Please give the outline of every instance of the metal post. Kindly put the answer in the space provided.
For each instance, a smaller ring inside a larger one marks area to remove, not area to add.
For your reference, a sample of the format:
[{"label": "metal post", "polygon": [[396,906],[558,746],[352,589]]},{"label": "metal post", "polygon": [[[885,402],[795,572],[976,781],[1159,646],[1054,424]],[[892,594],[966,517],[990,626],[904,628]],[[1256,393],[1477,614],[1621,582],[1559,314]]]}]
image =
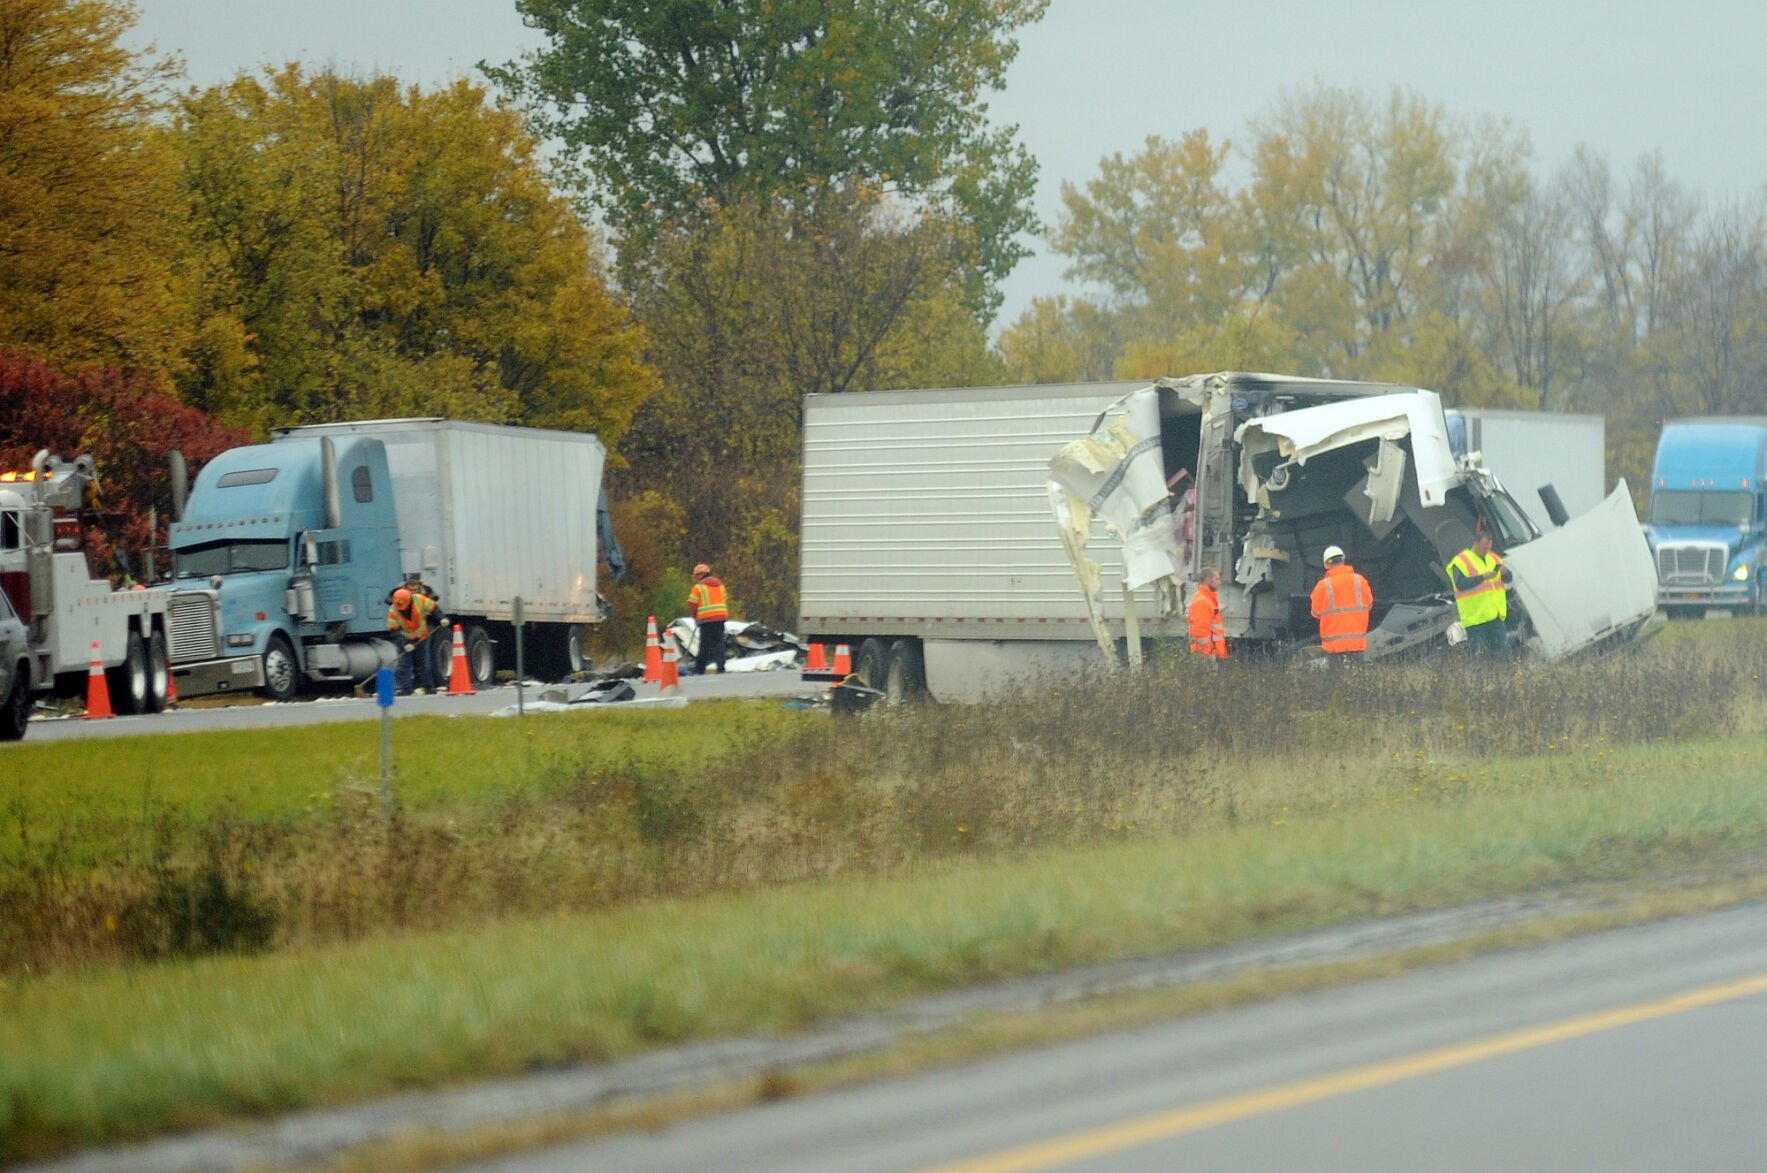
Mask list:
[{"label": "metal post", "polygon": [[392,816],[391,761],[390,713],[394,702],[395,684],[395,674],[393,668],[381,667],[376,671],[376,697],[381,713],[381,797],[384,816],[390,821]]},{"label": "metal post", "polygon": [[516,667],[516,679],[518,706],[518,718],[525,717],[524,691],[525,669],[524,655],[523,614],[523,600],[519,595],[513,598],[513,623],[515,635]]}]

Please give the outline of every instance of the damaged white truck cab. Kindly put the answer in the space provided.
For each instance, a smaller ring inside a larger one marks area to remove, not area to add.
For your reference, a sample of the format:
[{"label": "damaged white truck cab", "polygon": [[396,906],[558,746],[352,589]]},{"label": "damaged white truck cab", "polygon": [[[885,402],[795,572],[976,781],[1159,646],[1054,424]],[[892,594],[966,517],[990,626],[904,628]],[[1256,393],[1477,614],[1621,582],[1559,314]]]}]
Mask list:
[{"label": "damaged white truck cab", "polygon": [[1099,414],[1091,433],[1064,446],[1051,462],[1050,498],[1100,645],[1116,658],[1116,635],[1105,622],[1098,567],[1086,549],[1094,513],[1122,540],[1124,592],[1152,587],[1160,603],[1153,627],[1169,636],[1204,569],[1222,570],[1221,602],[1227,637],[1239,645],[1300,646],[1317,639],[1308,601],[1327,545],[1341,546],[1376,594],[1368,655],[1371,660],[1446,639],[1456,617],[1444,566],[1482,527],[1493,534],[1514,575],[1510,626],[1529,653],[1551,658],[1637,637],[1655,613],[1655,569],[1623,482],[1599,505],[1545,537],[1487,469],[1453,455],[1440,399],[1430,391],[1398,386],[1231,372],[1161,380],[1126,394]]}]

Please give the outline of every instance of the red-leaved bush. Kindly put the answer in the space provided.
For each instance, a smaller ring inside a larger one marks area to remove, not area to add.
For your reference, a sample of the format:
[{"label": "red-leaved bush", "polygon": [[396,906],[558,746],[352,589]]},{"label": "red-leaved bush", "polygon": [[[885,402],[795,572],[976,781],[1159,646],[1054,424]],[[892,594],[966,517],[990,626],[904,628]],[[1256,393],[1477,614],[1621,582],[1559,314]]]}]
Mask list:
[{"label": "red-leaved bush", "polygon": [[[168,453],[181,450],[192,471],[225,449],[251,442],[247,433],[226,427],[144,379],[113,368],[95,368],[65,373],[31,357],[0,351],[0,470],[26,470],[37,450],[44,449],[66,460],[88,453],[97,463],[102,505],[88,532],[99,567],[115,569],[114,551],[119,548],[134,556],[150,545],[163,545],[172,507]],[[149,510],[157,510],[158,533],[149,534]]]}]

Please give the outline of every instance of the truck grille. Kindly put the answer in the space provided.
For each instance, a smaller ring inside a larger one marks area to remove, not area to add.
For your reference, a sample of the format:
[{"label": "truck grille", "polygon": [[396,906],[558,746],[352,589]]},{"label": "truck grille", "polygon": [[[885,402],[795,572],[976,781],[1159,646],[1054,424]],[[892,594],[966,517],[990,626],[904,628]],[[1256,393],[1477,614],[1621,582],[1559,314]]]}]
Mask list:
[{"label": "truck grille", "polygon": [[1718,584],[1722,579],[1727,560],[1727,551],[1723,546],[1707,545],[1660,546],[1657,551],[1657,569],[1660,584],[1664,586],[1705,586]]},{"label": "truck grille", "polygon": [[213,596],[202,592],[180,592],[173,597],[170,616],[170,661],[175,664],[212,660],[219,656],[219,638],[216,621],[216,608]]}]

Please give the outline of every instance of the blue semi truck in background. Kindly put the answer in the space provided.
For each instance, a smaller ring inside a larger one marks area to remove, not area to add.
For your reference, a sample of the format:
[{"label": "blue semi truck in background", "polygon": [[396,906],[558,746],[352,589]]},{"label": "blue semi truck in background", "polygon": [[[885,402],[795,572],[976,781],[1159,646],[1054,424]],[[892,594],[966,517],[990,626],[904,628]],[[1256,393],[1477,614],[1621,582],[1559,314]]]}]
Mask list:
[{"label": "blue semi truck in background", "polygon": [[1655,455],[1647,531],[1657,567],[1660,605],[1671,615],[1701,614],[1713,608],[1757,615],[1762,612],[1767,573],[1767,417],[1701,417],[1666,422]]},{"label": "blue semi truck in background", "polygon": [[[228,450],[201,469],[170,530],[174,591],[170,663],[180,696],[253,689],[281,701],[311,686],[356,684],[396,660],[398,648],[386,629],[388,596],[403,578],[418,575],[439,593],[444,614],[461,626],[466,662],[476,688],[492,682],[498,668],[515,668],[515,623],[523,623],[524,669],[541,678],[558,679],[588,666],[583,644],[587,626],[606,618],[606,608],[596,590],[598,563],[604,555],[617,575],[622,567],[600,490],[606,450],[594,435],[436,419],[408,419],[314,425],[277,430],[272,442]],[[427,642],[446,681],[453,641],[445,635]]]}]

